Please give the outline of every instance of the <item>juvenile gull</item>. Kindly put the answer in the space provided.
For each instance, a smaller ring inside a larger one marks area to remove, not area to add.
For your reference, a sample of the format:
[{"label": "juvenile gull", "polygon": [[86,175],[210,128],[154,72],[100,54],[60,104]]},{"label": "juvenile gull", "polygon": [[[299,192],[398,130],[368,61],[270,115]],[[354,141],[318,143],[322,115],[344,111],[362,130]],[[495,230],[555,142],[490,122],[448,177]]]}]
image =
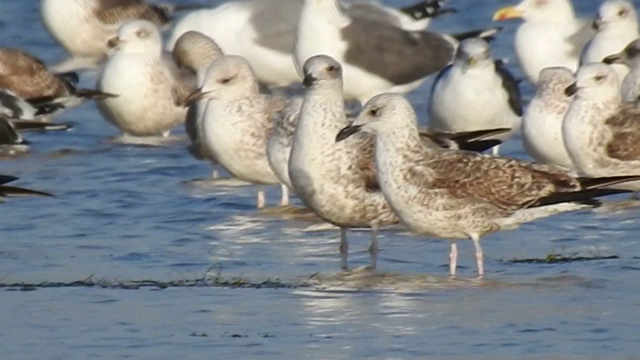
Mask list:
[{"label": "juvenile gull", "polygon": [[[199,32],[193,31],[188,31],[178,38],[173,48],[172,52],[173,58],[178,67],[191,71],[195,77],[196,75],[198,85],[202,85],[207,68],[212,62],[223,55],[223,53],[219,46],[209,37]],[[199,101],[188,107],[185,124],[185,129],[191,143],[188,147],[189,153],[197,159],[204,160],[215,161],[211,153],[205,148],[202,132],[202,124],[201,120],[204,109],[204,101]]]},{"label": "juvenile gull", "polygon": [[[563,137],[568,152],[578,172],[590,177],[632,175],[640,172],[640,102],[622,102],[619,93],[616,72],[607,64],[595,63],[581,67],[577,74],[577,81],[566,89],[568,95],[575,95],[563,123]],[[626,189],[640,190],[640,181],[624,185]]]},{"label": "juvenile gull", "polygon": [[55,74],[49,71],[41,60],[21,50],[8,48],[2,48],[0,52],[0,88],[6,89],[27,100],[34,102],[54,102],[59,103],[61,107],[71,107],[79,104],[85,99],[101,99],[111,95],[94,90],[76,89],[74,84],[77,80],[77,75],[72,73],[64,74]]},{"label": "juvenile gull", "polygon": [[[334,57],[344,67],[344,93],[345,99],[358,101],[362,103],[378,93],[390,91],[404,93],[415,89],[430,75],[442,70],[452,59],[457,42],[454,37],[430,32],[409,32],[390,24],[370,19],[351,17],[341,9],[337,0],[305,0],[297,31],[294,50],[294,60],[299,73],[306,60],[315,55],[323,54]],[[465,36],[485,36],[494,35],[498,30],[493,29],[481,32],[465,34]]]},{"label": "juvenile gull", "polygon": [[41,16],[46,28],[57,42],[61,44],[71,55],[71,58],[53,67],[57,71],[67,71],[85,68],[92,68],[97,67],[98,63],[106,58],[109,51],[107,44],[108,40],[116,36],[118,28],[127,21],[136,20],[148,20],[160,27],[167,25],[173,12],[183,9],[193,9],[194,5],[155,5],[143,0],[41,0]]},{"label": "juvenile gull", "polygon": [[639,100],[640,96],[640,39],[637,39],[628,44],[622,52],[608,56],[602,61],[607,64],[623,64],[627,66],[630,71],[623,79],[620,91],[624,101],[634,101]]},{"label": "juvenile gull", "polygon": [[[168,42],[171,49],[178,37],[188,30],[200,31],[215,40],[227,55],[243,55],[250,63],[258,78],[262,82],[279,86],[284,86],[301,81],[300,77],[292,63],[295,35],[304,0],[249,0],[247,1],[230,1],[211,9],[194,11],[178,21]],[[386,7],[379,3],[371,1],[359,1],[352,4],[340,4],[351,16],[371,18],[372,17],[411,30],[424,30],[432,17],[452,11],[440,7],[440,1],[427,0],[406,8],[401,11]],[[422,10],[417,8],[423,4]]]},{"label": "juvenile gull", "polygon": [[[467,131],[498,128],[507,128],[512,130],[507,133],[501,134],[498,138],[503,141],[519,129],[523,112],[522,107],[521,96],[517,82],[511,73],[500,62],[493,61],[488,43],[481,39],[468,39],[461,42],[458,48],[452,65],[448,66],[438,74],[431,91],[429,102],[429,119],[430,127],[436,130],[453,133]],[[494,155],[498,152],[498,145],[494,149]]]},{"label": "juvenile gull", "polygon": [[595,33],[590,21],[576,18],[570,0],[524,0],[516,6],[503,8],[494,13],[493,21],[500,21],[515,18],[524,18],[524,23],[519,26],[515,38],[515,50],[519,63],[528,79],[535,84],[542,69],[559,66],[566,67],[573,71],[577,70],[582,49],[591,39]]},{"label": "juvenile gull", "polygon": [[[274,113],[283,109],[287,99],[260,94],[258,82],[248,62],[243,57],[227,55],[219,58],[210,64],[207,70],[202,87],[191,94],[188,99],[189,104],[201,100],[206,101],[202,123],[203,134],[206,147],[217,161],[233,176],[241,180],[257,184],[280,184],[270,167],[267,158],[267,143],[272,130]],[[264,190],[259,189],[257,205],[259,209],[265,207]],[[288,200],[288,193],[284,185],[282,203],[286,204]]]},{"label": "juvenile gull", "polygon": [[[632,41],[638,38],[638,20],[636,12],[632,3],[625,0],[607,0],[599,8],[597,17],[594,23],[597,32],[593,38],[586,47],[582,56],[581,63],[582,65],[594,62],[602,62],[606,57],[620,52]],[[628,68],[621,64],[617,64],[612,66],[616,72],[620,83],[629,72]]]},{"label": "juvenile gull", "polygon": [[367,227],[372,229],[370,248],[370,266],[373,270],[376,266],[378,246],[377,241],[377,233],[380,228],[398,221],[386,202],[376,181],[373,160],[373,139],[367,135],[357,136],[347,141],[336,143],[335,138],[339,131],[350,123],[345,114],[342,90],[342,69],[339,63],[327,56],[319,55],[308,59],[303,66],[305,91],[301,113],[295,133],[289,161],[289,175],[293,189],[305,205],[326,221],[340,228],[340,249],[342,269],[347,269],[348,245],[346,230],[350,228]]},{"label": "juvenile gull", "polygon": [[415,113],[408,101],[398,94],[381,94],[370,100],[354,123],[341,131],[336,140],[340,141],[356,133],[369,132],[375,134],[375,159],[379,183],[386,199],[400,220],[415,232],[451,241],[450,264],[450,274],[455,276],[457,261],[457,239],[472,239],[476,250],[476,260],[479,276],[484,274],[483,254],[479,239],[484,235],[506,229],[512,229],[523,223],[562,212],[593,206],[592,197],[616,192],[603,189],[600,194],[598,187],[640,177],[632,177],[608,179],[579,179],[557,168],[509,159],[463,151],[443,149],[434,144],[425,144],[419,137]]},{"label": "juvenile gull", "polygon": [[180,71],[168,55],[163,54],[161,34],[154,24],[145,20],[136,20],[124,24],[118,31],[118,36],[108,41],[115,50],[107,62],[104,70],[98,80],[98,87],[102,91],[117,95],[118,96],[98,101],[98,108],[107,121],[117,127],[126,135],[139,136],[168,136],[171,129],[184,122],[187,110],[184,106],[186,98],[196,87],[195,78]]},{"label": "juvenile gull", "polygon": [[524,114],[522,125],[522,134],[524,146],[527,152],[537,161],[544,164],[557,165],[569,169],[573,168],[573,164],[565,147],[562,131],[563,120],[573,98],[565,95],[565,89],[575,81],[574,73],[566,67],[551,67],[542,70],[539,77],[535,96],[529,104]]}]

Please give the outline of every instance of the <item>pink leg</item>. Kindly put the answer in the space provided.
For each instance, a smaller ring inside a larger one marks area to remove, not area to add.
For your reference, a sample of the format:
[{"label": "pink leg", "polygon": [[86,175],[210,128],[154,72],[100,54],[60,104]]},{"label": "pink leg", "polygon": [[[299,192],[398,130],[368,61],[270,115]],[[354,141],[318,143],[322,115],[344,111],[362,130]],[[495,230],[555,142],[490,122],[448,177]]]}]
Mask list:
[{"label": "pink leg", "polygon": [[348,263],[348,253],[349,245],[348,243],[346,229],[344,228],[340,228],[340,234],[341,240],[340,245],[341,265],[341,269],[343,270],[347,270],[348,268],[347,261]]},{"label": "pink leg", "polygon": [[370,245],[369,249],[370,257],[370,270],[375,270],[377,266],[377,257],[379,248],[378,246],[377,235],[378,231],[376,227],[373,227],[372,230]]},{"label": "pink leg", "polygon": [[456,242],[451,241],[450,254],[450,260],[449,269],[450,275],[451,277],[455,277],[457,264],[457,257],[458,255],[457,246]]},{"label": "pink leg", "polygon": [[473,241],[476,252],[475,254],[478,272],[478,277],[482,277],[484,273],[483,258],[483,251],[480,244],[480,239],[478,235],[476,234],[471,234],[472,241]]},{"label": "pink leg", "polygon": [[263,189],[259,189],[257,195],[257,207],[258,209],[262,209],[265,208],[266,204],[265,193]]}]

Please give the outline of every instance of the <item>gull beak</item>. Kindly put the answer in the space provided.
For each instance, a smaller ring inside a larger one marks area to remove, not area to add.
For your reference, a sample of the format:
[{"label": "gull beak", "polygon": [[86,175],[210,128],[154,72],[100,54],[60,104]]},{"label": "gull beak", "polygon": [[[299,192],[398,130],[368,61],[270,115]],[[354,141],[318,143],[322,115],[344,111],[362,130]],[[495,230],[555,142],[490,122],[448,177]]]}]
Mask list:
[{"label": "gull beak", "polygon": [[116,36],[108,40],[107,45],[108,47],[112,49],[117,47],[120,42],[119,37]]},{"label": "gull beak", "polygon": [[600,30],[604,22],[602,20],[598,19],[596,19],[592,24],[592,28],[597,31]]},{"label": "gull beak", "polygon": [[577,85],[577,83],[574,83],[565,89],[565,94],[568,98],[569,97],[573,96],[578,92],[579,88]]},{"label": "gull beak", "polygon": [[357,133],[361,131],[363,125],[351,125],[344,128],[337,134],[336,139],[336,143],[344,140]]},{"label": "gull beak", "polygon": [[519,18],[523,17],[523,12],[515,7],[507,7],[500,9],[494,13],[492,21],[502,21],[510,19]]},{"label": "gull beak", "polygon": [[201,88],[197,89],[193,92],[186,98],[184,102],[184,106],[187,107],[207,96],[210,92],[203,92]]},{"label": "gull beak", "polygon": [[303,80],[303,87],[309,87],[315,84],[317,80],[312,74],[306,74]]},{"label": "gull beak", "polygon": [[616,54],[608,56],[603,59],[603,63],[607,64],[611,64],[622,63],[623,61],[623,56],[619,53],[620,54]]}]

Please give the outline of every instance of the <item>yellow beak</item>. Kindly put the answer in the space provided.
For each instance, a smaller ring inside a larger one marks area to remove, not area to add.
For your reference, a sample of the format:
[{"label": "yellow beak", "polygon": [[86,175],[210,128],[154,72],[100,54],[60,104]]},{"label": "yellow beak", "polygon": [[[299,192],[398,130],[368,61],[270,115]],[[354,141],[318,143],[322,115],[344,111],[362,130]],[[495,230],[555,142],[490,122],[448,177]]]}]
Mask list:
[{"label": "yellow beak", "polygon": [[507,7],[500,9],[494,13],[493,17],[493,21],[503,21],[509,19],[517,18],[521,18],[523,16],[523,12],[515,7]]}]

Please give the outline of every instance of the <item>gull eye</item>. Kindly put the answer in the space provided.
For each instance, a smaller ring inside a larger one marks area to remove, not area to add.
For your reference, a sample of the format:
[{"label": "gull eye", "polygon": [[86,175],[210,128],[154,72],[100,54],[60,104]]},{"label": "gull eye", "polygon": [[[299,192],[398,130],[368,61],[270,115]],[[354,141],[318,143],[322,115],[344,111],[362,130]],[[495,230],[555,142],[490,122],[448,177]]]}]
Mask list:
[{"label": "gull eye", "polygon": [[330,65],[327,67],[327,71],[332,72],[335,70],[335,66],[334,65]]},{"label": "gull eye", "polygon": [[627,9],[624,9],[624,8],[620,10],[619,11],[617,14],[618,17],[623,17],[627,15]]},{"label": "gull eye", "polygon": [[228,78],[223,78],[217,81],[220,83],[223,84],[227,84],[232,81],[233,77],[226,77]]},{"label": "gull eye", "polygon": [[144,38],[148,37],[150,33],[146,30],[145,29],[141,29],[136,32],[137,37],[140,38]]},{"label": "gull eye", "polygon": [[374,116],[374,117],[378,115],[379,109],[377,108],[371,108],[373,109],[369,110],[369,115]]},{"label": "gull eye", "polygon": [[604,75],[596,75],[594,78],[595,81],[597,82],[601,82],[606,79],[606,76]]}]

